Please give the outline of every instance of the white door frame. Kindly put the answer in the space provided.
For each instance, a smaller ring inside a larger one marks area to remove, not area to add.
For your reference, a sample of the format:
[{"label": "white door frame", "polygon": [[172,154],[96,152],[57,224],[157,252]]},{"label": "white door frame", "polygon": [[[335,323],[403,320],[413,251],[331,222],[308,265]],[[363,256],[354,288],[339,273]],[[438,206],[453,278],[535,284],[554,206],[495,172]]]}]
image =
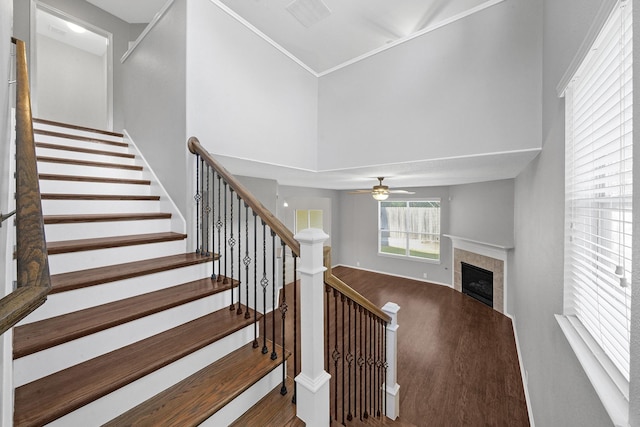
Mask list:
[{"label": "white door frame", "polygon": [[36,71],[38,66],[37,59],[36,9],[39,9],[45,12],[81,26],[91,31],[104,37],[108,40],[107,53],[107,80],[105,89],[107,93],[107,116],[106,118],[107,130],[113,131],[113,34],[103,29],[50,6],[38,0],[30,0],[30,62],[29,66],[30,76],[30,85],[32,97],[32,107],[34,117],[37,117],[37,86]]}]

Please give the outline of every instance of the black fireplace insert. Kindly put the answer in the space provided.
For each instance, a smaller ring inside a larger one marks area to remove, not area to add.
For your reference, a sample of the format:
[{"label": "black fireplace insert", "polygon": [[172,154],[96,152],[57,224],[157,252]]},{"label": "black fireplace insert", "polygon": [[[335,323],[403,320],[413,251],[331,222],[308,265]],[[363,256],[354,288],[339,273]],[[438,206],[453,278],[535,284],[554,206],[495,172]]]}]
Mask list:
[{"label": "black fireplace insert", "polygon": [[489,271],[473,265],[461,262],[462,284],[462,292],[478,300],[491,307],[493,307],[493,273]]}]

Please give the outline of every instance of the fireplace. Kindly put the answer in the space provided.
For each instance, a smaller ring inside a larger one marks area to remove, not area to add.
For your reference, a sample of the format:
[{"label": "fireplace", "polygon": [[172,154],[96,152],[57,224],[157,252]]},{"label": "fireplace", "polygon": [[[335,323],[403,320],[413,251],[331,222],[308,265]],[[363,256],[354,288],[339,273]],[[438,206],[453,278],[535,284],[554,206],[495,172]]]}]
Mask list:
[{"label": "fireplace", "polygon": [[493,307],[493,272],[461,261],[462,292],[491,307]]}]

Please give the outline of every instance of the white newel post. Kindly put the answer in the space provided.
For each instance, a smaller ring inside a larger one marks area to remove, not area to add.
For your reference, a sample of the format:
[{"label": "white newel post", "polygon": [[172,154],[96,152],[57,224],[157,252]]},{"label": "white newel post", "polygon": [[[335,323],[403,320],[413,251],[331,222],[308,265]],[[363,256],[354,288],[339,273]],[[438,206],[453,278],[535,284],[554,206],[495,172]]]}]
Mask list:
[{"label": "white newel post", "polygon": [[300,257],[298,268],[300,279],[301,349],[301,372],[295,379],[297,385],[296,406],[297,416],[306,423],[307,427],[326,427],[330,426],[329,386],[330,376],[324,369],[324,305],[323,301],[324,285],[323,244],[330,237],[321,230],[317,229],[305,229],[293,236],[300,244]]},{"label": "white newel post", "polygon": [[400,308],[396,303],[388,302],[382,307],[382,311],[391,317],[391,321],[386,325],[386,359],[388,364],[385,381],[386,405],[386,416],[394,421],[399,415],[399,391],[400,387],[397,382],[397,333],[398,327],[397,318],[397,314]]}]

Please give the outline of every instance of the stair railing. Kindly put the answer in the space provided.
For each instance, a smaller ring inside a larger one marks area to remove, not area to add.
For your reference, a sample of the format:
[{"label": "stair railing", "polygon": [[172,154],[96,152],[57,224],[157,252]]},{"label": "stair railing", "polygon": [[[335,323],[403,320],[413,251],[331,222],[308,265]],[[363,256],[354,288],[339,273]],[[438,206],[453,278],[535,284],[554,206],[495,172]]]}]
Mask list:
[{"label": "stair railing", "polygon": [[[249,307],[256,317],[258,310],[271,319],[269,323],[263,318],[260,332],[255,321],[253,348],[261,347],[266,356],[269,352],[267,338],[272,342],[271,359],[285,357],[286,323],[293,325],[293,335],[286,340],[292,345],[294,385],[292,402],[297,404],[297,415],[310,427],[328,425],[331,417],[343,423],[354,418],[382,417],[396,418],[399,398],[396,380],[396,355],[397,305],[389,303],[380,309],[331,273],[330,247],[321,247],[328,236],[320,230],[305,229],[296,236],[229,172],[204,149],[196,137],[188,139],[188,149],[196,156],[195,169],[196,252],[213,258],[212,278],[224,284],[237,283],[231,294],[230,309],[249,318]],[[283,362],[281,394],[287,394],[285,366]],[[292,287],[293,307],[289,307],[287,287]],[[302,349],[298,349],[298,324],[304,329],[300,339]],[[276,353],[276,341],[281,345],[281,356]],[[277,305],[277,279],[281,290]],[[287,312],[293,312],[293,319],[287,322]],[[296,318],[299,310],[303,320]],[[282,330],[276,333],[278,322]],[[297,385],[301,385],[299,400]],[[303,361],[300,367],[298,353]],[[289,251],[292,259],[286,260]],[[333,394],[333,404],[328,400]]]},{"label": "stair railing", "polygon": [[325,311],[325,369],[331,376],[331,418],[344,425],[358,417],[361,421],[371,418],[389,417],[394,420],[398,415],[398,386],[396,380],[397,339],[396,338],[398,305],[389,302],[381,309],[338,278],[332,274],[330,247],[324,247]]},{"label": "stair railing", "polygon": [[[289,229],[277,218],[243,185],[203,148],[197,138],[191,137],[187,144],[189,149],[196,157],[196,193],[194,197],[196,212],[196,252],[206,256],[217,255],[212,257],[213,271],[212,279],[224,284],[233,283],[229,308],[249,320],[252,310],[254,318],[253,348],[262,347],[261,352],[275,360],[286,357],[287,351],[292,352],[294,377],[299,371],[297,340],[297,307],[298,303],[297,286],[292,286],[293,300],[293,320],[294,336],[291,342],[293,350],[287,350],[285,344],[287,318],[291,302],[287,293],[287,283],[297,283],[297,261],[300,254],[300,246]],[[285,366],[283,362],[281,395],[287,394]],[[286,265],[292,263],[292,278],[287,282]],[[257,312],[264,314],[261,324],[262,330],[258,331]],[[294,384],[292,400],[295,404],[297,389]],[[276,349],[277,343],[282,348],[279,355]],[[284,259],[291,253],[291,260]]]},{"label": "stair railing", "polygon": [[5,332],[45,302],[51,287],[43,220],[34,142],[30,94],[25,43],[12,37],[16,54],[16,145],[16,207],[15,211],[16,237],[16,246],[14,256],[16,260],[17,280],[13,291],[0,300],[0,334]]}]

